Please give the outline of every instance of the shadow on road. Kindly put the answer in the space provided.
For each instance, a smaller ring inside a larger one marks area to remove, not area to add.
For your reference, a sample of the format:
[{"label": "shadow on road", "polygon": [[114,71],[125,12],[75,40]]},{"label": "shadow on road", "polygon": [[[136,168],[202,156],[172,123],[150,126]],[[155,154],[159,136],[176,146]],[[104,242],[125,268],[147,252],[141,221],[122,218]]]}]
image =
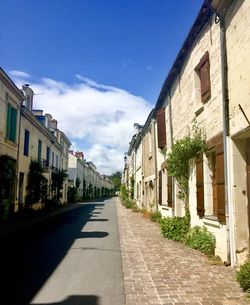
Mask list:
[{"label": "shadow on road", "polygon": [[71,296],[64,300],[60,302],[52,303],[32,303],[32,305],[99,305],[99,301],[97,296],[87,295],[79,295],[77,296]]},{"label": "shadow on road", "polygon": [[[108,219],[90,219],[94,210],[103,208],[104,204],[104,199],[103,202],[93,202],[84,204],[75,209],[50,219],[44,222],[31,227],[5,242],[1,242],[0,261],[0,305],[28,305],[62,260],[75,240],[81,238],[105,238],[109,233],[100,231],[84,232],[83,228],[88,221],[108,221]],[[69,300],[52,304],[65,304],[69,305],[78,304],[98,305],[98,298],[95,296],[71,296]]]}]

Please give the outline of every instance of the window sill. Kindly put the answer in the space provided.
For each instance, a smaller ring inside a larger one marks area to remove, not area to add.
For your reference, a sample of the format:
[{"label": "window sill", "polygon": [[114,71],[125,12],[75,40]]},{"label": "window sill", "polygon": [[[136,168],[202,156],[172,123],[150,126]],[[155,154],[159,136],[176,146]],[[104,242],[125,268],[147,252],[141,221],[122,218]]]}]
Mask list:
[{"label": "window sill", "polygon": [[169,205],[163,204],[162,205],[162,210],[167,210],[167,211],[172,209],[172,207],[167,206]]},{"label": "window sill", "polygon": [[195,116],[198,117],[204,110],[204,106],[203,105],[199,107],[195,112]]},{"label": "window sill", "polygon": [[5,142],[10,145],[14,147],[17,147],[18,146],[17,143],[10,140],[6,138],[5,137]]},{"label": "window sill", "polygon": [[216,228],[221,228],[221,226],[217,217],[213,215],[208,215],[204,217],[203,220],[203,224],[209,226]]}]

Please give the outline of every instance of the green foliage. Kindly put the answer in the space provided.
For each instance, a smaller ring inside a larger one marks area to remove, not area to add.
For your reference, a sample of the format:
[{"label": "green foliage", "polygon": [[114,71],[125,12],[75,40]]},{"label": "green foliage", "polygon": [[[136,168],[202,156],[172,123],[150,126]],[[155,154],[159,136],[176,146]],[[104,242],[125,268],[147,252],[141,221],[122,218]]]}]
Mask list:
[{"label": "green foliage", "polygon": [[79,189],[81,182],[80,178],[78,176],[76,179],[75,185],[76,189]]},{"label": "green foliage", "polygon": [[160,222],[161,228],[161,232],[164,237],[177,241],[184,241],[189,229],[189,220],[187,216],[183,217],[172,217],[162,218]]},{"label": "green foliage", "polygon": [[114,186],[115,191],[118,191],[119,190],[121,186],[121,183],[122,173],[118,171],[114,173],[110,176],[109,177],[109,178],[112,182]]},{"label": "green foliage", "polygon": [[67,200],[69,203],[73,203],[77,202],[78,196],[78,189],[74,186],[68,188],[67,196]]},{"label": "green foliage", "polygon": [[155,222],[159,222],[159,224],[162,218],[162,216],[160,212],[152,212],[151,211],[150,216],[151,221]]},{"label": "green foliage", "polygon": [[119,195],[122,202],[127,198],[129,197],[128,191],[125,185],[124,184],[122,185],[121,186]]},{"label": "green foliage", "polygon": [[16,169],[16,160],[6,155],[1,155],[0,158],[0,219],[7,219],[14,210],[15,193]]},{"label": "green foliage", "polygon": [[134,194],[135,180],[133,175],[130,179],[130,198],[133,199],[134,199]]},{"label": "green foliage", "polygon": [[189,167],[189,160],[207,151],[207,147],[204,135],[200,129],[194,124],[191,134],[177,141],[172,147],[172,151],[168,154],[167,161],[167,169],[169,175],[175,177],[178,183],[180,190],[178,196],[180,199],[187,200],[188,196],[188,189]]},{"label": "green foliage", "polygon": [[52,180],[51,187],[53,200],[55,200],[56,204],[59,204],[60,198],[62,197],[62,193],[61,192],[63,188],[63,184],[67,177],[67,174],[65,170],[59,170],[55,172],[52,172]]},{"label": "green foliage", "polygon": [[135,206],[135,202],[129,198],[127,198],[123,201],[123,205],[128,209],[133,209]]},{"label": "green foliage", "polygon": [[40,198],[44,202],[47,198],[47,180],[43,175],[43,171],[40,162],[32,160],[29,167],[28,180],[27,186],[26,188],[27,190],[26,203],[28,207],[32,207],[32,204],[39,202]]},{"label": "green foliage", "polygon": [[241,287],[244,291],[250,292],[250,261],[248,261],[240,267],[239,271],[237,271],[236,278],[239,283]]},{"label": "green foliage", "polygon": [[185,238],[185,244],[194,249],[200,250],[202,252],[210,256],[214,255],[215,249],[215,238],[213,234],[209,232],[208,231],[206,227],[202,227],[196,226],[192,228],[191,228],[187,234]]}]

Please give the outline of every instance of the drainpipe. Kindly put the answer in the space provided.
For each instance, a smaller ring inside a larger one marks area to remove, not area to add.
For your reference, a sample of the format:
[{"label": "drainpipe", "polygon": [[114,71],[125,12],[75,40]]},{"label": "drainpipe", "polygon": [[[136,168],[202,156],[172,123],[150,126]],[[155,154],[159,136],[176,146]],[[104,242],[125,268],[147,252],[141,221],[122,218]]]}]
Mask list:
[{"label": "drainpipe", "polygon": [[229,108],[228,83],[228,74],[227,55],[226,42],[225,19],[225,10],[220,13],[216,12],[216,16],[217,20],[220,24],[220,40],[221,62],[222,95],[223,119],[223,135],[224,157],[224,168],[225,190],[225,206],[226,220],[227,242],[227,260],[226,264],[230,265],[235,266],[236,262],[235,249],[234,224],[234,218],[233,203],[231,191],[231,182],[230,167],[231,163],[230,152],[230,143]]},{"label": "drainpipe", "polygon": [[137,196],[137,189],[136,174],[136,147],[134,150],[134,196],[133,200],[136,200]]},{"label": "drainpipe", "polygon": [[[174,143],[173,142],[173,129],[172,114],[171,97],[170,91],[168,88],[168,93],[167,97],[168,101],[169,108],[168,106],[169,111],[169,115],[170,139],[170,143],[172,149]],[[173,185],[172,190],[172,216],[175,216],[175,198],[176,192],[175,190],[176,180],[173,176],[172,178]]]},{"label": "drainpipe", "polygon": [[15,205],[17,200],[18,210],[18,212],[20,212],[19,209],[20,209],[19,202],[19,171],[20,153],[20,144],[21,126],[21,115],[22,117],[21,110],[22,105],[19,105],[19,121],[18,138],[17,155],[16,173],[16,190],[15,195],[16,193],[15,203]]},{"label": "drainpipe", "polygon": [[158,176],[157,159],[157,151],[156,134],[156,121],[153,117],[152,121],[153,125],[154,142],[153,144],[154,148],[154,156],[155,172],[155,192],[156,206],[156,210],[158,213]]}]

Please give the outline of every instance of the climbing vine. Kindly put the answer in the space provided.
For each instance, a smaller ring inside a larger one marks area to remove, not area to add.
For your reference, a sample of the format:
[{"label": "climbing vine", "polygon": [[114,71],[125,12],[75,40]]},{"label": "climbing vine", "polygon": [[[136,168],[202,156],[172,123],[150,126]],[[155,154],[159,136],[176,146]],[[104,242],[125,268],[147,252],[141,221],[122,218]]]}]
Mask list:
[{"label": "climbing vine", "polygon": [[179,140],[172,146],[172,151],[168,154],[167,159],[167,166],[168,174],[176,178],[179,188],[179,192],[178,197],[186,202],[187,202],[188,198],[188,193],[189,193],[188,189],[189,169],[189,160],[196,157],[201,154],[205,153],[207,150],[207,146],[205,142],[205,135],[203,131],[198,127],[195,121],[194,121],[192,129],[190,134]]}]

